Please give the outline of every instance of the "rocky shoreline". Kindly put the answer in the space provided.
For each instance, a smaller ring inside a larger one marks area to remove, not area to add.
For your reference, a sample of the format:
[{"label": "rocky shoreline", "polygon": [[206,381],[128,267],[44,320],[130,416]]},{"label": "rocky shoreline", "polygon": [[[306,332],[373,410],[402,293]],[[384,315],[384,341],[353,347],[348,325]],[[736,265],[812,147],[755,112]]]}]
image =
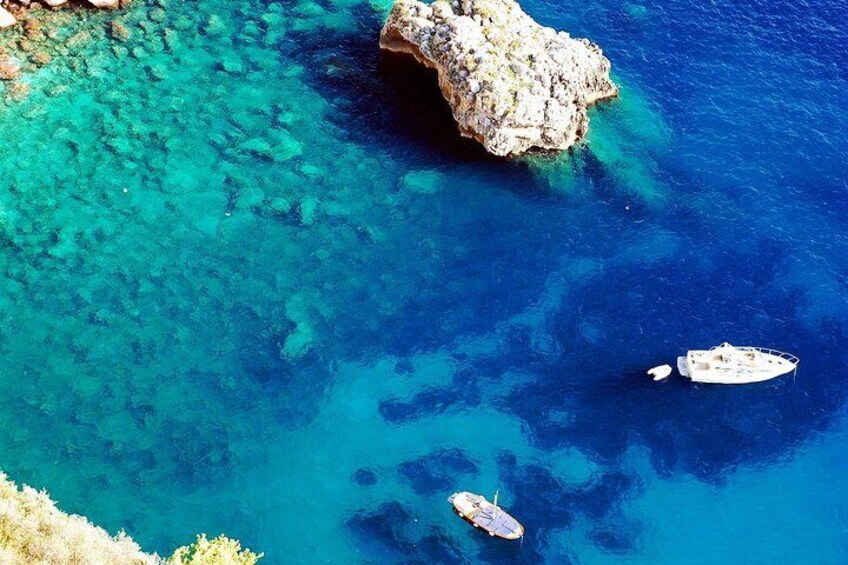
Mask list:
[{"label": "rocky shoreline", "polygon": [[[31,85],[26,76],[48,65],[57,57],[62,57],[77,51],[93,39],[105,38],[123,42],[129,39],[130,31],[116,18],[106,26],[90,26],[81,15],[99,11],[108,11],[129,6],[132,0],[90,0],[80,3],[63,0],[0,0],[0,74],[0,95],[7,104],[25,100],[30,95]],[[85,63],[71,60],[68,65],[77,66]]]},{"label": "rocky shoreline", "polygon": [[541,26],[525,13],[514,0],[441,0],[428,4],[415,0],[396,0],[381,34],[380,46],[383,50],[411,55],[420,63],[437,71],[440,89],[451,107],[461,135],[478,140],[490,152],[499,156],[516,156],[532,150],[565,150],[585,136],[589,122],[587,108],[596,102],[617,96],[618,88],[610,79],[610,63],[598,46],[588,40],[572,38],[568,33]]},{"label": "rocky shoreline", "polygon": [[[0,30],[11,27],[17,24],[19,20],[23,19],[30,10],[42,8],[59,8],[69,3],[69,0],[42,0],[42,4],[32,0],[0,0]],[[94,8],[112,10],[129,4],[132,0],[86,0],[87,4]]]},{"label": "rocky shoreline", "polygon": [[199,535],[194,543],[176,549],[170,557],[164,559],[155,553],[146,553],[123,531],[115,536],[88,521],[85,517],[66,513],[60,510],[46,491],[38,491],[25,485],[19,486],[0,471],[0,562],[4,565],[29,565],[33,563],[48,565],[59,565],[71,563],[93,563],[133,565],[255,565],[263,556],[241,546],[240,542],[222,535],[210,540],[203,534]]}]

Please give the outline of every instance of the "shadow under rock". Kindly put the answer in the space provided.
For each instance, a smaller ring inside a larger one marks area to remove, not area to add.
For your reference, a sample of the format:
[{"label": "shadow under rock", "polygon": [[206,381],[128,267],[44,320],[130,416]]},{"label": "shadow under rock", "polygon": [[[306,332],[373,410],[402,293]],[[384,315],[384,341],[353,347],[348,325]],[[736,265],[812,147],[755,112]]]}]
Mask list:
[{"label": "shadow under rock", "polygon": [[312,70],[305,77],[306,82],[333,104],[333,111],[328,117],[345,131],[356,142],[379,143],[389,151],[402,153],[406,158],[415,157],[429,162],[435,159],[466,162],[488,162],[505,166],[509,164],[489,154],[477,142],[460,136],[449,106],[439,90],[435,71],[423,67],[410,56],[382,52],[379,47],[379,31],[382,24],[380,16],[369,7],[361,5],[355,8],[359,29],[344,32],[325,30],[323,34],[305,33],[295,34],[293,57]]},{"label": "shadow under rock", "polygon": [[310,86],[333,104],[333,111],[326,117],[341,128],[355,143],[378,144],[385,150],[417,163],[482,164],[499,174],[516,177],[514,182],[506,181],[507,185],[522,186],[538,182],[522,161],[499,158],[488,153],[477,141],[461,136],[450,107],[439,89],[436,71],[424,67],[409,55],[383,52],[379,49],[379,32],[383,22],[380,14],[364,3],[352,9],[359,25],[358,29],[343,32],[327,30],[320,34],[306,32],[294,34],[292,57],[311,70],[304,78]]}]

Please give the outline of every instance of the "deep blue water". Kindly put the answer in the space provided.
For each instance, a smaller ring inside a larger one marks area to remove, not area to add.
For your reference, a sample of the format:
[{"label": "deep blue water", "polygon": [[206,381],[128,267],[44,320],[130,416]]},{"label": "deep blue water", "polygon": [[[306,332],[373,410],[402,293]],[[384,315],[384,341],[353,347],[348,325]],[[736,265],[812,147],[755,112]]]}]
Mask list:
[{"label": "deep blue water", "polygon": [[[848,21],[845,2],[523,2],[537,21],[597,41],[611,60],[622,97],[593,110],[588,143],[567,155],[500,162],[457,134],[431,76],[378,53],[376,42],[388,2],[216,2],[168,6],[165,22],[142,1],[123,14],[94,16],[94,23],[118,16],[134,31],[124,53],[97,39],[86,47],[86,64],[73,63],[76,52],[31,77],[33,95],[2,113],[0,350],[5,361],[0,377],[0,466],[17,480],[48,489],[62,506],[114,531],[123,528],[146,548],[165,554],[200,531],[225,532],[266,555],[265,563],[845,563],[848,559],[848,425],[845,409],[848,386],[848,118],[843,110],[848,77]],[[654,384],[645,369],[722,341],[787,349],[802,358],[797,376],[740,388],[693,385],[679,377]],[[445,498],[456,489],[501,493],[501,501],[528,529],[523,544],[496,543],[454,518]]]}]

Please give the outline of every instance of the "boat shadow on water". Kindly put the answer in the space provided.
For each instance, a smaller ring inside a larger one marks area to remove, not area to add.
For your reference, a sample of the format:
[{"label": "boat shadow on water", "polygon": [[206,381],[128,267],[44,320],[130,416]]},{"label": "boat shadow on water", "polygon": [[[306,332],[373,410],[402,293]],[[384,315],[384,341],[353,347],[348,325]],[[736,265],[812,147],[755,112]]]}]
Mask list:
[{"label": "boat shadow on water", "polygon": [[296,34],[294,58],[314,71],[303,77],[307,83],[327,100],[333,101],[333,110],[329,118],[356,142],[379,145],[385,150],[430,163],[434,160],[442,162],[479,162],[506,167],[504,161],[489,154],[478,143],[460,135],[449,106],[439,90],[435,71],[424,68],[409,56],[382,52],[378,45],[382,18],[377,12],[363,4],[356,11],[360,28],[346,31],[328,30],[321,34],[306,33]]}]

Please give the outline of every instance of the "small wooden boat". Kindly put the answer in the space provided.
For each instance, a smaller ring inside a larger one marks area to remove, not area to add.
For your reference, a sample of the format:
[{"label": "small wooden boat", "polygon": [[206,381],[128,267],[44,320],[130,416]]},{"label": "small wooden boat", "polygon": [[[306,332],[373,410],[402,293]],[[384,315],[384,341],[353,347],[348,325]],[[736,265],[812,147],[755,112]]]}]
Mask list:
[{"label": "small wooden boat", "polygon": [[448,499],[457,514],[476,528],[484,530],[491,536],[509,540],[520,539],[524,534],[524,527],[513,517],[497,505],[497,493],[495,494],[494,503],[489,502],[483,496],[464,491],[452,494]]}]

